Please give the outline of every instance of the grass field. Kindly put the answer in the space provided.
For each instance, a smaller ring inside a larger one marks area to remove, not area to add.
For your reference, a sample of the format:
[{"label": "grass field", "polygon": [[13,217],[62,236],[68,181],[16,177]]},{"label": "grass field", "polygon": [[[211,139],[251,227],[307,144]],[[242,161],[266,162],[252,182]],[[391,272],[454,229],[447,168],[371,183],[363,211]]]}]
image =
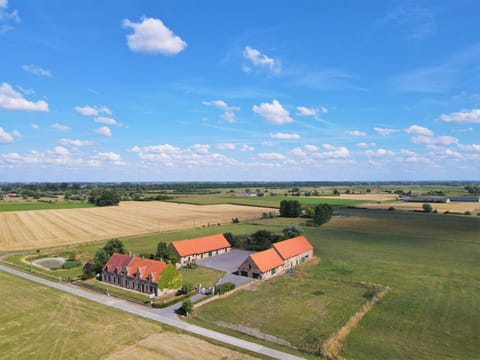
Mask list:
[{"label": "grass field", "polygon": [[[391,291],[366,316],[347,338],[342,357],[358,359],[392,359],[443,358],[476,359],[480,351],[480,299],[478,295],[480,247],[480,219],[474,217],[416,213],[345,209],[327,224],[318,228],[304,228],[308,239],[315,245],[315,253],[321,260],[319,264],[305,270],[308,275],[318,279],[318,285],[326,278],[358,282],[363,281],[391,286]],[[286,330],[268,327],[268,322],[282,322],[274,316],[281,317],[296,311],[294,301],[286,309],[282,299],[263,299],[269,302],[270,319],[264,317],[265,308],[250,309],[256,313],[248,316],[266,320],[256,324],[259,328],[277,332]],[[241,292],[221,301],[224,307],[248,308],[250,299]],[[257,220],[259,227],[280,231],[284,224],[278,226],[275,219]],[[212,313],[207,321],[226,320]],[[200,316],[211,307],[217,306],[213,302],[200,311]],[[290,296],[301,298],[307,294],[290,292]],[[294,327],[291,321],[284,321],[285,327]],[[318,304],[314,300],[306,310],[313,308]],[[309,325],[303,330],[308,331]]]},{"label": "grass field", "polygon": [[0,251],[41,248],[132,235],[164,231],[168,231],[231,222],[232,217],[237,217],[242,220],[258,217],[269,209],[242,206],[228,205],[199,206],[183,204],[175,204],[163,202],[124,202],[119,206],[85,209],[66,209],[62,210],[5,212],[0,213]]},{"label": "grass field", "polygon": [[[469,210],[473,215],[480,214],[480,202],[451,202],[449,203],[430,203],[433,209],[439,212],[443,213],[447,211],[454,213],[462,214]],[[410,202],[397,201],[393,202],[380,204],[375,203],[365,204],[361,206],[374,209],[388,209],[389,207],[393,207],[397,210],[412,211],[422,211],[423,202]]]},{"label": "grass field", "polygon": [[17,211],[43,210],[66,209],[91,208],[96,206],[90,203],[71,202],[57,202],[52,204],[48,203],[40,202],[34,202],[12,201],[0,201],[0,212]]}]

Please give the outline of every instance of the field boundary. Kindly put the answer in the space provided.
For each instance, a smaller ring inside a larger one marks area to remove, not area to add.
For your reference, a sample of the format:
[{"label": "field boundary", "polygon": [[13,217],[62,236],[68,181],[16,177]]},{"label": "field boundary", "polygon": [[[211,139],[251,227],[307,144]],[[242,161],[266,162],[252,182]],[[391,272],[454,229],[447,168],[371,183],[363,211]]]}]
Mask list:
[{"label": "field boundary", "polygon": [[343,360],[339,353],[343,350],[344,342],[349,333],[357,327],[360,321],[373,307],[376,303],[388,293],[391,290],[388,286],[381,289],[381,291],[374,295],[370,301],[369,301],[358,311],[335,333],[322,344],[320,350],[322,356],[329,360]]}]

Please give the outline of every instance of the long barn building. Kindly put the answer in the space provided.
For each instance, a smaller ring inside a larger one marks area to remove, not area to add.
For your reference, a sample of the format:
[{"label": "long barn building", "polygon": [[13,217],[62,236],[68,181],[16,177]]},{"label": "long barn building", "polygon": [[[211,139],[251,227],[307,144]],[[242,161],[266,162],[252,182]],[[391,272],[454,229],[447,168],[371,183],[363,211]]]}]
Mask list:
[{"label": "long barn building", "polygon": [[177,257],[179,258],[178,263],[182,265],[186,265],[190,263],[194,263],[198,260],[230,252],[231,248],[231,245],[222,234],[214,235],[198,238],[188,240],[174,241],[169,245]]}]

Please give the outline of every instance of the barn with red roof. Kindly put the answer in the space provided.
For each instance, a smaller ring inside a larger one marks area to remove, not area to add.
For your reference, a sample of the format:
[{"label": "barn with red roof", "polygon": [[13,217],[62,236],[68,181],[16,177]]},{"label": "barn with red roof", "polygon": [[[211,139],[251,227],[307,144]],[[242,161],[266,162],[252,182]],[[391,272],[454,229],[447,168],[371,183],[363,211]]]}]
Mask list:
[{"label": "barn with red roof", "polygon": [[138,291],[142,293],[158,295],[158,281],[162,273],[167,266],[166,262],[140,258],[135,256],[122,254],[114,253],[102,270],[102,281],[117,286]]},{"label": "barn with red roof", "polygon": [[231,250],[231,245],[225,237],[221,234],[207,236],[188,240],[173,241],[170,245],[171,248],[177,257],[179,258],[178,263],[185,265],[189,263],[193,263],[201,259],[227,253]]}]

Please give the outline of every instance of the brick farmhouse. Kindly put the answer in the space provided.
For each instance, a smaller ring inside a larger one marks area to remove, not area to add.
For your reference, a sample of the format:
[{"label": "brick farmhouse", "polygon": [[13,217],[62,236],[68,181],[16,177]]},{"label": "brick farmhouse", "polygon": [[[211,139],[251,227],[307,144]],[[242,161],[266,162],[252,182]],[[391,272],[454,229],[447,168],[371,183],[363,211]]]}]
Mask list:
[{"label": "brick farmhouse", "polygon": [[177,241],[171,243],[170,246],[176,256],[179,258],[178,263],[184,265],[191,263],[195,263],[197,260],[230,252],[231,248],[231,245],[222,234],[213,235],[199,238]]},{"label": "brick farmhouse", "polygon": [[302,263],[311,259],[313,255],[313,247],[304,236],[299,236],[294,238],[278,242],[273,244],[272,248],[252,254],[241,264],[238,270],[239,275],[257,279],[266,280],[276,275],[281,274]]},{"label": "brick farmhouse", "polygon": [[158,281],[162,273],[167,266],[166,262],[140,258],[135,256],[114,253],[102,270],[102,282],[137,291],[142,293],[158,295]]}]

